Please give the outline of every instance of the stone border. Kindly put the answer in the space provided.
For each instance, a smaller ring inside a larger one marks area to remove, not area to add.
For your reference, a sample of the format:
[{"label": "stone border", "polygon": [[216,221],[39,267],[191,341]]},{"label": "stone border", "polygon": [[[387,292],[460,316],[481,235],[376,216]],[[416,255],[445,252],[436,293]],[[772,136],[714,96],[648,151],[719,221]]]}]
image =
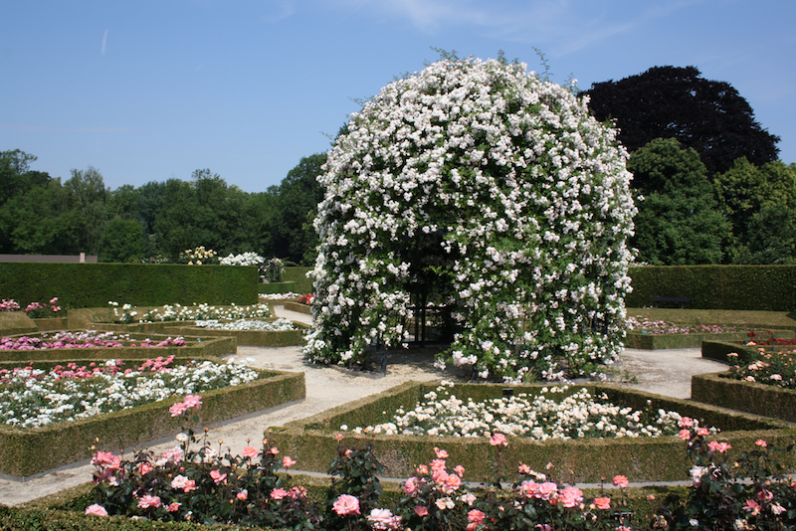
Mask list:
[{"label": "stone border", "polygon": [[293,301],[286,301],[283,306],[285,310],[293,311],[304,314],[308,315],[312,315],[312,306],[300,303]]},{"label": "stone border", "polygon": [[[194,326],[166,327],[166,331],[186,337],[190,336],[213,337],[234,337],[238,345],[245,346],[271,347],[298,346],[306,345],[305,333],[313,328],[309,325],[296,321],[292,321],[297,328],[296,330],[270,331],[244,330],[226,330],[210,329]],[[271,317],[271,321],[276,320]]]},{"label": "stone border", "polygon": [[[108,450],[117,450],[182,432],[184,419],[171,417],[169,407],[183,398],[179,397],[103,415],[29,430],[23,430],[0,426],[0,473],[20,478],[46,472],[58,467],[90,458],[93,454],[92,447]],[[305,398],[306,394],[304,374],[259,370],[261,378],[253,382],[200,394],[203,402],[199,415],[198,427],[230,419]]]},{"label": "stone border", "polygon": [[[541,472],[550,461],[555,465],[557,478],[570,482],[600,482],[602,478],[622,474],[636,481],[671,481],[688,479],[690,465],[686,457],[685,443],[677,437],[625,439],[594,439],[579,441],[532,441],[520,438],[510,438],[508,447],[491,447],[486,438],[475,438],[363,435],[342,432],[346,439],[358,438],[372,440],[378,458],[385,466],[385,477],[409,477],[416,466],[434,459],[433,447],[445,448],[450,455],[449,464],[465,466],[467,477],[475,481],[496,476],[513,477],[520,461]],[[438,384],[407,382],[388,391],[335,408],[309,418],[266,431],[266,437],[281,450],[299,461],[305,470],[325,472],[340,443],[335,438],[341,424],[346,424],[351,428],[385,421],[390,413],[400,406],[410,407]],[[706,424],[723,427],[724,432],[716,438],[731,443],[735,451],[753,450],[755,440],[762,438],[775,445],[783,447],[792,442],[795,431],[786,423],[688,401],[675,399],[604,384],[578,386],[592,388],[594,393],[606,392],[611,400],[638,409],[651,402],[651,407],[675,410],[683,415],[703,419]],[[471,397],[476,401],[499,396],[507,386],[483,384],[457,384],[453,393],[460,398]],[[514,394],[538,391],[541,385],[512,386]],[[796,468],[796,457],[790,457],[787,466]]]}]

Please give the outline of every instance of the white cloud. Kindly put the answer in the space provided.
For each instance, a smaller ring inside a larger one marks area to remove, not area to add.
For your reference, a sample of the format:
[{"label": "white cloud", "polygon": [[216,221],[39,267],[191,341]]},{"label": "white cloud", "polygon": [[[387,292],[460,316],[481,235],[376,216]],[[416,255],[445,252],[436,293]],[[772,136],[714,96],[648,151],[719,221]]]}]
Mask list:
[{"label": "white cloud", "polygon": [[103,35],[101,49],[101,55],[104,56],[106,51],[107,40],[108,34],[108,30],[106,29]]},{"label": "white cloud", "polygon": [[293,15],[296,11],[296,0],[272,0],[266,3],[270,8],[268,13],[265,18],[267,22],[273,23],[278,22]]}]

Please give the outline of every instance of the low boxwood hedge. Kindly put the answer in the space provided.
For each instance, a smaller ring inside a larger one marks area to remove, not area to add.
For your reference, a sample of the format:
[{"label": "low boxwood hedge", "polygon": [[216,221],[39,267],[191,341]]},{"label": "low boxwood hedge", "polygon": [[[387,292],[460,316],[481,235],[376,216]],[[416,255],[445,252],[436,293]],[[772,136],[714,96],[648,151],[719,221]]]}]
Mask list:
[{"label": "low boxwood hedge", "polygon": [[[508,447],[491,447],[485,438],[472,438],[384,435],[371,435],[378,458],[385,466],[385,476],[408,477],[416,465],[427,462],[434,446],[448,450],[451,463],[462,464],[474,480],[498,475],[509,476],[514,474],[518,463],[522,462],[539,471],[552,462],[567,481],[600,482],[602,478],[622,474],[639,481],[667,481],[687,479],[689,466],[686,458],[685,443],[676,437],[626,439],[550,440],[541,442],[520,438],[511,438]],[[265,435],[275,445],[302,463],[302,468],[321,472],[325,470],[339,443],[335,438],[342,423],[352,428],[386,421],[398,407],[412,408],[424,394],[434,389],[436,385],[408,382],[391,390],[332,409],[304,420],[290,423],[281,428],[270,428]],[[729,411],[712,406],[601,384],[589,384],[592,394],[606,393],[612,402],[640,409],[646,407],[674,410],[685,416],[701,419],[704,423],[722,429],[721,440],[730,442],[736,451],[754,450],[754,442],[761,438],[782,447],[792,442],[795,432],[787,423]],[[458,398],[476,401],[501,396],[504,385],[456,385],[455,393]],[[541,386],[513,386],[514,393],[537,393]],[[345,438],[365,437],[343,432]],[[793,468],[796,463],[792,458],[786,465]]]},{"label": "low boxwood hedge", "polygon": [[[672,334],[649,334],[642,331],[628,331],[625,341],[625,347],[630,348],[654,350],[661,349],[692,348],[700,348],[703,341],[741,341],[747,339],[749,331],[714,333]],[[795,333],[791,330],[774,330],[775,337],[786,338],[793,338]]]},{"label": "low boxwood hedge", "polygon": [[[304,323],[294,322],[297,329],[293,330],[272,331],[208,329],[191,325],[187,326],[166,327],[165,331],[187,337],[234,337],[238,345],[247,346],[272,347],[299,346],[306,344],[305,333],[312,327]],[[268,320],[275,321],[275,317]]]},{"label": "low boxwood hedge", "polygon": [[743,381],[729,377],[730,373],[725,372],[696,375],[692,376],[691,390],[692,400],[712,405],[778,419],[790,422],[796,422],[796,391],[788,389],[781,389],[773,385]]},{"label": "low boxwood hedge", "polygon": [[312,313],[312,306],[300,303],[293,301],[285,301],[284,304],[284,308],[287,310],[293,311],[309,315],[313,314]]},{"label": "low boxwood hedge", "polygon": [[[175,397],[171,400],[159,402],[79,420],[59,423],[44,427],[24,430],[0,425],[0,473],[15,476],[24,477],[90,458],[93,452],[90,448],[117,450],[179,433],[181,429],[181,419],[171,417],[169,407],[179,400]],[[260,379],[241,385],[220,389],[202,394],[202,407],[198,414],[201,425],[208,425],[301,399],[306,397],[304,374],[260,370]],[[203,358],[222,363],[218,358]]]},{"label": "low boxwood hedge", "polygon": [[286,281],[288,282],[266,283],[262,283],[258,284],[258,292],[261,294],[279,294],[284,293],[295,292],[296,286],[295,281]]}]

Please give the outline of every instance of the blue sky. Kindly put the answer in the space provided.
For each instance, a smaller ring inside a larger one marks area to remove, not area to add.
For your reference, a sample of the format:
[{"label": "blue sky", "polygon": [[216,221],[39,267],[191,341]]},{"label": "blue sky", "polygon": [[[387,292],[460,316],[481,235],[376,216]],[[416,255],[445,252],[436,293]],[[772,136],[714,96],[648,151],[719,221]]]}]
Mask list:
[{"label": "blue sky", "polygon": [[534,47],[546,53],[553,80],[562,83],[572,75],[585,90],[594,82],[620,79],[655,66],[697,66],[705,79],[730,82],[750,104],[760,125],[780,137],[780,158],[788,164],[796,161],[796,3],[791,0],[523,0],[192,0],[80,1],[6,0],[3,4],[3,30],[0,34],[0,63],[6,73],[0,89],[0,150],[21,149],[38,157],[31,168],[67,179],[72,169],[98,168],[110,188],[176,178],[188,180],[195,169],[208,168],[247,192],[259,192],[278,184],[302,157],[328,150],[330,138],[359,106],[354,100],[373,96],[396,75],[418,71],[439,57],[432,47],[488,59],[503,50],[508,59],[518,58],[538,72],[542,69]]}]

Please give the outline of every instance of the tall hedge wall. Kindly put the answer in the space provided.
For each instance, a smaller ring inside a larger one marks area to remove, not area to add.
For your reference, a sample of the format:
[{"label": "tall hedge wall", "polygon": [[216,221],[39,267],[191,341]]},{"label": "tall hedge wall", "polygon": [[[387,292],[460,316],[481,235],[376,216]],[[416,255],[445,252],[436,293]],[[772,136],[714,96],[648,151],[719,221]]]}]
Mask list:
[{"label": "tall hedge wall", "polygon": [[195,303],[224,304],[256,304],[258,300],[258,267],[228,266],[190,266],[186,265],[51,263],[0,263],[0,298],[15,299],[23,308],[29,303],[35,301],[45,301],[57,296],[61,304],[69,308],[106,307],[109,300],[143,306],[153,306],[176,303],[187,305]]},{"label": "tall hedge wall", "polygon": [[796,310],[796,265],[758,265],[742,266],[720,265],[699,266],[654,266],[632,267],[629,272],[632,282],[633,291],[626,299],[627,307],[644,307],[650,305],[652,297],[690,297],[688,308],[701,309],[788,311]]},{"label": "tall hedge wall", "polygon": [[306,293],[313,293],[314,289],[313,284],[314,280],[306,277],[306,273],[314,269],[311,267],[286,267],[282,279],[284,281],[290,281],[295,282],[295,286],[291,289],[295,292],[303,294]]}]

